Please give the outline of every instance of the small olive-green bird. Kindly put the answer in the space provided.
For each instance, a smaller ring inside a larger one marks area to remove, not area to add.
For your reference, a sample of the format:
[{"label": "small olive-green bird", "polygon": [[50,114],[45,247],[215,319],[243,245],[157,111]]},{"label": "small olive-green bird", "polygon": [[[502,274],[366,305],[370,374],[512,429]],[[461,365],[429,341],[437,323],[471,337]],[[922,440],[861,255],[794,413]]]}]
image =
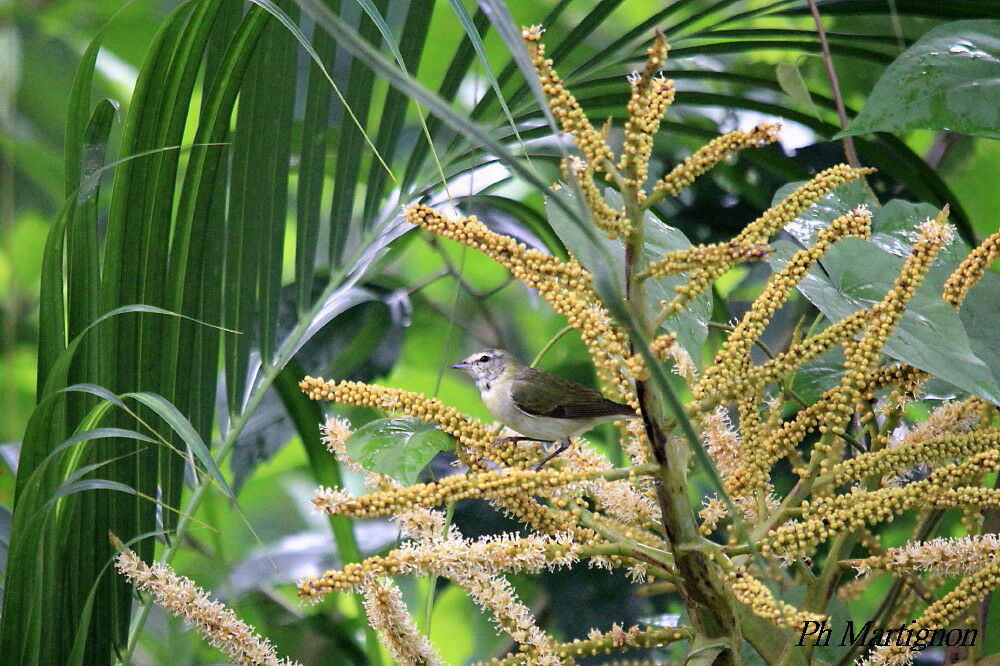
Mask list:
[{"label": "small olive-green bird", "polygon": [[592,388],[525,365],[508,352],[496,349],[488,349],[473,354],[449,367],[466,371],[474,381],[489,412],[500,422],[523,436],[506,438],[500,441],[533,441],[557,443],[557,448],[533,467],[538,469],[569,446],[570,438],[575,437],[602,423],[637,416],[631,407],[608,399]]}]

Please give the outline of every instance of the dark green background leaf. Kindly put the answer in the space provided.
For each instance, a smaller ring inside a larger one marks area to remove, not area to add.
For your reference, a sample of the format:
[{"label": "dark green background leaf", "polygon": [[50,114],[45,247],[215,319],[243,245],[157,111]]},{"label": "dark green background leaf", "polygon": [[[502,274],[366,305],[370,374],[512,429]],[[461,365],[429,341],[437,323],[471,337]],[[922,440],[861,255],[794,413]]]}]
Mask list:
[{"label": "dark green background leaf", "polygon": [[913,129],[951,130],[967,134],[995,138],[1000,137],[1000,41],[1000,20],[966,20],[942,25],[928,32],[887,68],[876,84],[860,113],[838,137],[877,131],[896,132]]}]

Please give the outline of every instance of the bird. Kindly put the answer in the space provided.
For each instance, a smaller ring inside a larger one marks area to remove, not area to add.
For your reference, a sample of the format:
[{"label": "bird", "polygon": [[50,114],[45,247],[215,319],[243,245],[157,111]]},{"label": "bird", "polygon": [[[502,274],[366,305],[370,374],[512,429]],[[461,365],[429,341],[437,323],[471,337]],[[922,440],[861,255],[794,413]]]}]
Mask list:
[{"label": "bird", "polygon": [[560,377],[552,373],[527,366],[510,353],[500,349],[487,349],[475,353],[449,367],[467,372],[474,381],[484,404],[494,418],[516,432],[518,436],[500,438],[497,443],[513,441],[533,441],[558,444],[555,449],[531,468],[536,470],[567,449],[571,439],[602,423],[620,419],[638,417],[631,406],[608,399],[590,387]]}]

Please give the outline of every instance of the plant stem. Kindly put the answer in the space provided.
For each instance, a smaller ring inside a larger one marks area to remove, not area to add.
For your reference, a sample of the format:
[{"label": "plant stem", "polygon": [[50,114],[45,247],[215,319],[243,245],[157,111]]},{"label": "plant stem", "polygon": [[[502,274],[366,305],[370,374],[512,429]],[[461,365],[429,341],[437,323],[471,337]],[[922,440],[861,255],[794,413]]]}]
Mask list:
[{"label": "plant stem", "polygon": [[[815,0],[806,0],[813,18],[820,44],[822,56],[827,78],[830,85],[841,129],[846,129],[847,123],[847,116],[826,35]],[[847,161],[852,167],[859,168],[860,164],[852,137],[844,137],[842,140]]]},{"label": "plant stem", "polygon": [[[648,390],[644,381],[636,380],[635,385],[644,427],[659,470],[655,486],[665,536],[672,550],[679,577],[677,588],[700,644],[719,642],[725,646],[715,663],[724,664],[741,663],[741,633],[734,612],[734,601],[722,578],[722,572],[707,549],[713,545],[701,536],[687,492],[687,445],[676,442],[668,442],[662,422],[663,408],[654,392]],[[630,347],[642,346],[643,356],[647,356],[642,337],[648,337],[652,326],[646,315],[644,280],[639,278],[644,244],[644,211],[635,188],[627,186],[622,193],[632,228],[626,242],[625,278],[627,307],[638,319],[637,326],[638,341],[634,337]],[[679,423],[693,446],[702,446],[675,395],[665,395]]]},{"label": "plant stem", "polygon": [[566,325],[555,334],[542,348],[531,362],[530,367],[536,367],[541,360],[554,345],[557,342],[568,333],[575,329],[570,325]]}]

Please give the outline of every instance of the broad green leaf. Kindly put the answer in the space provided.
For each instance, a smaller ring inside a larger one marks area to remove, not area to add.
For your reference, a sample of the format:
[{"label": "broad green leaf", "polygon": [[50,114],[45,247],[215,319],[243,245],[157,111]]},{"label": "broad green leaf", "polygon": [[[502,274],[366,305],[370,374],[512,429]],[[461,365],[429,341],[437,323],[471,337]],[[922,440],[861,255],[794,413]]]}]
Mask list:
[{"label": "broad green leaf", "polygon": [[450,450],[455,446],[452,438],[429,423],[415,418],[383,418],[371,422],[352,433],[346,444],[346,450],[350,458],[369,470],[387,475],[407,486],[417,482],[420,473],[438,451]]},{"label": "broad green leaf", "polygon": [[807,404],[811,404],[819,399],[823,392],[833,387],[838,383],[843,370],[844,357],[842,347],[835,346],[818,357],[796,368],[793,375],[791,387],[795,394]]},{"label": "broad green leaf", "polygon": [[[700,360],[703,345],[708,335],[708,325],[712,312],[712,296],[710,288],[692,300],[683,311],[669,318],[663,327],[676,334],[678,341],[696,363]],[[681,231],[666,224],[647,212],[644,218],[645,226],[645,243],[642,254],[644,262],[658,259],[670,251],[691,248],[691,243]],[[677,294],[676,287],[687,282],[685,274],[680,274],[647,281],[647,303],[651,311],[658,311],[660,301],[671,301]]]},{"label": "broad green leaf", "polygon": [[1000,95],[1000,22],[993,20],[963,20],[940,25],[928,32],[889,66],[878,80],[860,113],[838,137],[878,131],[897,132],[914,129],[951,130],[977,136],[1000,138],[1000,106],[996,103]]},{"label": "broad green leaf", "polygon": [[[1000,288],[1000,276],[988,272],[968,295],[958,314],[940,298],[942,283],[970,249],[963,241],[956,239],[941,251],[885,349],[889,356],[931,372],[936,378],[962,390],[990,399],[1000,390],[1000,357],[995,342],[995,332],[1000,325],[1000,313],[994,296]],[[839,318],[857,309],[854,305],[878,301],[891,285],[916,236],[916,226],[939,212],[934,206],[892,199],[873,214],[871,239],[867,242],[848,238],[834,246],[802,283],[800,291],[829,318]],[[858,201],[844,185],[806,211],[785,229],[803,243],[811,243],[818,227]],[[829,352],[797,371],[793,386],[808,402],[816,397],[815,392],[830,387],[830,374],[836,370],[837,356]],[[776,254],[782,264],[794,250],[786,242]],[[935,384],[932,393],[948,395],[947,387]],[[843,300],[837,305],[833,294],[838,291]]]},{"label": "broad green leaf", "polygon": [[[1000,398],[1000,385],[991,370],[974,350],[961,318],[940,296],[940,276],[945,270],[936,268],[915,293],[884,349],[888,356],[915,366],[964,390],[996,403]],[[799,291],[825,315],[833,321],[880,301],[891,286],[905,259],[888,253],[871,242],[855,238],[846,238],[835,244],[799,284]],[[781,267],[796,250],[790,242],[780,240],[770,261],[774,268]]]},{"label": "broad green leaf", "polygon": [[1000,331],[1000,302],[997,297],[1000,292],[1000,276],[992,272],[986,272],[978,283],[972,287],[966,295],[959,312],[959,316],[968,335],[970,344],[977,357],[987,364],[991,370],[996,383],[1000,385],[1000,347],[997,343],[997,331]]},{"label": "broad green leaf", "polygon": [[[933,219],[940,211],[930,204],[909,202],[903,200],[895,199],[888,202],[873,214],[871,242],[885,251],[898,256],[906,256],[909,252],[916,235],[915,226],[928,219]],[[938,263],[958,265],[971,248],[959,239],[956,239],[951,243],[942,249],[938,256]]]}]

